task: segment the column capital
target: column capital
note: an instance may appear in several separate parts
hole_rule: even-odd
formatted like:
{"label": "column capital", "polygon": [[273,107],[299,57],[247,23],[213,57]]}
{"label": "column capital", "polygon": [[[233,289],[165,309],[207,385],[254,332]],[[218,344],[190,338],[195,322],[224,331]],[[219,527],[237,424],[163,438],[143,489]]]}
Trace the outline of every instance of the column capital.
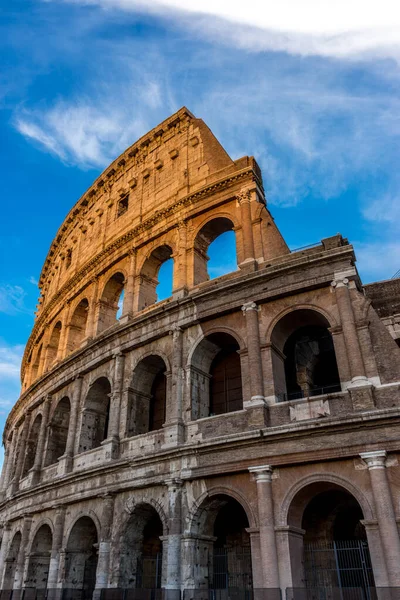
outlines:
{"label": "column capital", "polygon": [[272,480],[272,475],[273,467],[270,465],[264,465],[260,466],[248,467],[249,472],[254,475],[256,482],[266,482],[270,483]]}
{"label": "column capital", "polygon": [[179,325],[175,324],[176,325],[173,325],[169,331],[169,335],[172,335],[174,339],[180,335],[181,333],[182,335],[183,330]]}
{"label": "column capital", "polygon": [[182,479],[181,479],[177,477],[175,478],[166,479],[164,482],[168,489],[168,491],[174,491],[174,489],[182,487],[184,483]]}
{"label": "column capital", "polygon": [[236,198],[239,204],[248,203],[250,202],[251,198],[251,194],[250,189],[243,189],[245,190],[241,190],[237,195],[236,193]]}
{"label": "column capital", "polygon": [[336,271],[334,274],[334,278],[332,282],[331,281],[331,286],[334,288],[348,287],[351,278],[355,277],[357,274],[355,267],[350,268],[343,271]]}
{"label": "column capital", "polygon": [[255,311],[259,312],[260,310],[259,306],[254,302],[252,301],[250,301],[242,305],[241,309],[244,315],[248,312],[251,311]]}
{"label": "column capital", "polygon": [[379,450],[377,451],[372,451],[368,452],[360,453],[360,456],[365,463],[366,463],[369,470],[378,469],[384,469],[386,466],[387,452],[384,450]]}

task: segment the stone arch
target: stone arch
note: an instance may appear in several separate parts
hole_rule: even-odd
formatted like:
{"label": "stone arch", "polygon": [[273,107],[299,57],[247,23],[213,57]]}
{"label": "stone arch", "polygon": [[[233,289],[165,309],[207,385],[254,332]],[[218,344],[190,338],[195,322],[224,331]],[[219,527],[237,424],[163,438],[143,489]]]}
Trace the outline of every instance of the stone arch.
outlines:
{"label": "stone arch", "polygon": [[112,274],[108,279],[104,286],[99,302],[99,307],[97,327],[97,333],[101,333],[118,322],[117,315],[119,307],[119,302],[124,289],[125,281],[126,279],[124,273],[119,270]]}
{"label": "stone arch", "polygon": [[62,327],[61,320],[57,321],[52,330],[49,343],[47,347],[46,368],[51,368],[55,362],[57,358],[59,349]]}
{"label": "stone arch", "polygon": [[321,310],[300,306],[283,312],[274,320],[274,324],[268,333],[268,339],[270,343],[274,382],[275,394],[279,401],[296,399],[340,391],[341,387],[334,345],[330,331],[331,323]]}
{"label": "stone arch", "polygon": [[19,554],[22,537],[21,531],[18,528],[14,533],[8,548],[5,563],[3,582],[3,586],[2,586],[4,590],[11,590],[14,586],[14,582],[16,571],[18,555]]}
{"label": "stone arch", "polygon": [[22,472],[21,477],[25,477],[33,467],[35,462],[37,447],[38,440],[41,427],[42,419],[42,414],[38,413],[30,427],[25,451],[25,458]]}
{"label": "stone arch", "polygon": [[288,520],[289,510],[295,496],[303,489],[313,484],[324,483],[335,485],[344,489],[356,499],[360,506],[364,514],[365,520],[373,520],[375,517],[372,507],[368,500],[359,488],[343,477],[330,473],[318,473],[318,474],[306,476],[294,484],[288,491],[282,501],[278,515],[279,526],[284,526],[288,525]]}
{"label": "stone arch", "polygon": [[245,350],[246,346],[244,339],[238,332],[238,331],[233,328],[225,326],[219,326],[208,329],[206,333],[204,332],[198,335],[191,348],[188,354],[186,365],[189,368],[191,364],[193,359],[193,355],[201,342],[209,335],[216,333],[225,333],[233,337],[237,341],[240,351]]}
{"label": "stone arch", "polygon": [[162,583],[162,539],[167,533],[165,516],[153,502],[140,501],[133,505],[128,516],[120,530],[119,547],[119,587],[128,588],[160,588]]}
{"label": "stone arch", "polygon": [[76,518],[69,530],[66,544],[65,567],[65,583],[67,588],[78,589],[82,589],[90,598],[95,587],[98,556],[99,533],[100,529],[98,523],[96,523],[92,515],[82,514]]}
{"label": "stone arch", "polygon": [[102,376],[96,379],[91,385],[86,396],[82,412],[81,429],[78,453],[98,448],[107,437],[110,411],[111,385],[107,377]]}
{"label": "stone arch", "polygon": [[[322,473],[306,477],[293,486],[286,495],[281,506],[279,518],[287,532],[293,587],[325,588],[330,589],[340,587],[358,587],[363,588],[374,587],[374,579],[371,571],[366,570],[364,566],[370,564],[368,545],[363,520],[373,517],[369,503],[358,488],[343,478],[332,474]],[[341,550],[346,551],[345,565],[342,558]]]}
{"label": "stone arch", "polygon": [[168,242],[166,242],[154,248],[146,257],[143,261],[139,271],[140,285],[138,293],[138,309],[141,310],[157,302],[157,293],[156,289],[159,282],[158,277],[159,270],[163,263],[173,258],[174,254],[172,245]]}
{"label": "stone arch", "polygon": [[31,381],[32,383],[41,375],[40,371],[42,356],[43,344],[41,343],[38,348],[36,352],[34,361],[31,368]]}
{"label": "stone arch", "polygon": [[274,330],[279,321],[287,315],[296,311],[301,310],[308,310],[312,311],[316,313],[320,313],[325,319],[329,327],[334,327],[338,325],[338,322],[334,315],[318,305],[310,303],[305,303],[301,304],[297,304],[289,307],[279,312],[270,323],[266,331],[265,336],[265,343],[269,344],[272,342],[271,338]]}
{"label": "stone arch", "polygon": [[192,420],[243,409],[243,394],[241,370],[241,359],[239,354],[240,346],[237,334],[218,329],[202,337],[195,347],[191,354],[189,370],[191,390],[191,416]]}
{"label": "stone arch", "polygon": [[68,396],[65,396],[58,401],[49,423],[47,441],[46,452],[44,464],[45,467],[55,463],[65,452],[68,434],[71,408],[71,404]]}
{"label": "stone arch", "polygon": [[89,307],[89,303],[87,299],[83,297],[76,305],[72,314],[68,328],[67,353],[68,354],[78,350],[86,335]]}
{"label": "stone arch", "polygon": [[[194,286],[210,279],[210,276],[208,272],[207,265],[209,258],[207,254],[208,248],[219,236],[230,231],[235,231],[236,227],[234,218],[231,214],[223,213],[216,213],[207,217],[200,225],[197,229],[193,238],[192,244],[193,250],[193,274],[192,278]],[[238,252],[236,235],[235,234],[236,246],[236,263],[238,263]]]}
{"label": "stone arch", "polygon": [[137,363],[133,370],[131,382],[128,391],[128,408],[126,430],[127,436],[130,437],[161,429],[166,417],[167,393],[168,395],[167,375],[168,369],[167,364],[161,354],[151,353],[145,353]]}
{"label": "stone arch", "polygon": [[45,589],[47,585],[49,570],[53,536],[52,529],[48,523],[42,523],[36,530],[30,546],[28,568],[27,573],[27,577],[24,583],[25,587],[40,589]]}

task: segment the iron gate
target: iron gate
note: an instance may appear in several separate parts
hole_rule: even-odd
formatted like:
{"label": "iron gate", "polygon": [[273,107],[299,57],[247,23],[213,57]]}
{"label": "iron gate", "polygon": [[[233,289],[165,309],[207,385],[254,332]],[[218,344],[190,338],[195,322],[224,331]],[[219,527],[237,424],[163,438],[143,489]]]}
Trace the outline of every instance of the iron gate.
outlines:
{"label": "iron gate", "polygon": [[250,548],[236,548],[232,549],[226,548],[215,548],[213,554],[213,566],[212,589],[228,589],[232,588],[245,589],[252,589],[252,578],[251,553]]}
{"label": "iron gate", "polygon": [[370,588],[374,587],[374,581],[369,551],[367,542],[363,540],[345,540],[320,543],[310,543],[304,545],[304,562],[306,587],[310,589],[322,588],[326,590],[350,588],[362,590],[365,598],[369,600],[371,596]]}
{"label": "iron gate", "polygon": [[162,554],[158,552],[155,556],[145,556],[139,557],[137,561],[136,584],[136,588],[149,589],[157,589],[161,588],[162,572]]}

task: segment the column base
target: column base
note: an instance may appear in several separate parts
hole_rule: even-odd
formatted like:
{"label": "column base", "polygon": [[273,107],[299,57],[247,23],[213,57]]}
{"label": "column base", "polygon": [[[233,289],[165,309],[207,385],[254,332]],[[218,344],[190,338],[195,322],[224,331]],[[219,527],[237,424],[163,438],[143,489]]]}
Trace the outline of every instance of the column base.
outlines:
{"label": "column base", "polygon": [[183,298],[187,296],[188,294],[188,290],[186,287],[182,287],[172,291],[172,299],[174,300],[178,300]]}
{"label": "column base", "polygon": [[262,429],[268,425],[268,414],[267,407],[264,400],[260,404],[258,400],[255,404],[248,403],[244,403],[244,408],[247,413],[247,426],[251,428],[258,428]]}
{"label": "column base", "polygon": [[353,381],[347,388],[351,398],[354,411],[366,410],[371,410],[375,408],[375,403],[373,395],[373,385],[367,380],[362,383],[358,381],[353,384]]}
{"label": "column base", "polygon": [[246,409],[256,407],[266,407],[267,405],[266,400],[265,402],[265,397],[260,395],[261,396],[253,396],[248,400],[243,401],[243,408]]}
{"label": "column base", "polygon": [[132,313],[128,313],[120,317],[119,322],[121,325],[125,325],[126,324],[133,319],[133,315]]}
{"label": "column base", "polygon": [[184,425],[182,421],[176,421],[178,422],[167,423],[163,425],[164,433],[164,444],[162,445],[162,449],[174,448],[181,444],[184,440]]}
{"label": "column base", "polygon": [[69,473],[73,470],[73,457],[69,455],[62,455],[58,460],[58,464],[57,475],[59,476],[63,476]]}
{"label": "column base", "polygon": [[109,438],[103,441],[101,445],[104,449],[104,458],[106,461],[115,459],[119,457],[119,450],[120,446],[119,439],[120,438],[115,437]]}
{"label": "column base", "polygon": [[258,262],[253,258],[249,258],[247,259],[246,259],[238,265],[239,269],[242,271],[255,272],[258,268]]}

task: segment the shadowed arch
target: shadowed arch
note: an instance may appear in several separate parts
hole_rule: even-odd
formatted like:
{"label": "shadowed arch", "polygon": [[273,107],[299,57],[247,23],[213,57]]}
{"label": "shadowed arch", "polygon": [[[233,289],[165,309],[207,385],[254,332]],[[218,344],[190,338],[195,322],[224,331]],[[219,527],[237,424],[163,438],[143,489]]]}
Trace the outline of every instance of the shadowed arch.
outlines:
{"label": "shadowed arch", "polygon": [[[210,274],[207,267],[209,259],[207,253],[212,243],[221,236],[235,229],[231,216],[219,216],[215,215],[204,222],[196,233],[193,244],[194,248],[193,261],[193,284],[196,285],[210,279]],[[216,267],[218,271],[212,276],[217,277],[232,271],[232,261],[235,261],[237,267],[237,250],[235,244],[235,256],[228,256],[225,252],[224,257]]]}
{"label": "shadowed arch", "polygon": [[111,385],[107,377],[99,377],[90,387],[86,397],[82,414],[82,419],[79,446],[79,452],[84,452],[99,447],[103,441],[107,438],[110,407]]}
{"label": "shadowed arch", "polygon": [[46,366],[49,370],[56,361],[59,349],[60,340],[62,328],[62,324],[59,320],[54,326],[51,335],[48,347],[47,348],[47,354]]}
{"label": "shadowed arch", "polygon": [[73,525],[69,533],[66,547],[65,570],[65,581],[66,587],[74,589],[83,589],[89,598],[94,590],[96,578],[97,560],[97,549],[99,538],[98,529],[92,518],[88,516],[80,516]]}
{"label": "shadowed arch", "polygon": [[85,337],[87,325],[89,306],[89,301],[85,298],[78,303],[73,312],[69,325],[69,332],[67,344],[66,353],[69,354],[77,350],[80,346]]}
{"label": "shadowed arch", "polygon": [[16,571],[18,555],[20,550],[21,540],[22,538],[21,531],[17,530],[14,534],[11,542],[8,549],[5,562],[4,576],[3,583],[3,589],[8,590],[13,589]]}
{"label": "shadowed arch", "polygon": [[[138,309],[141,310],[148,306],[152,305],[158,301],[157,292],[157,287],[159,283],[158,277],[161,266],[172,258],[173,254],[172,246],[165,244],[154,249],[151,253],[145,260],[140,271],[140,285],[138,303]],[[170,287],[172,292],[172,278]]]}
{"label": "shadowed arch", "polygon": [[66,447],[69,426],[71,406],[69,398],[65,395],[58,403],[55,409],[49,424],[45,459],[44,466],[47,466],[56,463],[59,458],[64,454]]}
{"label": "shadowed arch", "polygon": [[97,333],[104,331],[118,322],[117,315],[119,308],[119,302],[124,289],[125,278],[122,272],[115,272],[108,280],[104,287],[99,303],[99,310],[97,328]]}
{"label": "shadowed arch", "polygon": [[51,553],[53,536],[49,524],[44,523],[37,530],[33,539],[30,550],[27,577],[24,583],[25,587],[29,587],[39,589],[45,589],[47,586],[47,582],[49,571]]}

